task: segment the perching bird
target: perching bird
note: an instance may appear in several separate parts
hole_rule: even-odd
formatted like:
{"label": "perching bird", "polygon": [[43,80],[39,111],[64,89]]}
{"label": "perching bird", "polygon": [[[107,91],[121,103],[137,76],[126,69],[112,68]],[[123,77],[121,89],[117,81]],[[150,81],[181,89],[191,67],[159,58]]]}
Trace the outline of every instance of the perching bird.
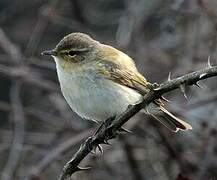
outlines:
{"label": "perching bird", "polygon": [[[50,55],[54,58],[62,93],[70,107],[74,111],[83,118],[95,121],[104,121],[109,118],[118,115],[126,110],[128,106],[142,101],[143,97],[151,88],[151,83],[147,82],[146,80],[138,71],[133,60],[127,55],[111,46],[103,44],[82,33],[71,33],[62,39],[53,50],[45,51],[41,54],[46,55]],[[191,125],[176,117],[166,110],[163,104],[160,100],[156,100],[145,108],[147,113],[151,115],[169,129],[175,132],[179,130],[185,130],[192,129]]]}

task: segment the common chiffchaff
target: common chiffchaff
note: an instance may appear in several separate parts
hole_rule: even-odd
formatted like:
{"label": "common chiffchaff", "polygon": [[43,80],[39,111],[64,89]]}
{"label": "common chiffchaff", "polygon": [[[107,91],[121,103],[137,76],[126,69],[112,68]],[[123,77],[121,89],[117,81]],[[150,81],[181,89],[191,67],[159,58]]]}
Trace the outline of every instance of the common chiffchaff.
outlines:
{"label": "common chiffchaff", "polygon": [[[128,105],[137,103],[142,100],[144,95],[149,91],[150,91],[151,85],[138,71],[132,59],[127,55],[111,46],[103,44],[82,33],[72,33],[62,39],[53,50],[45,51],[41,53],[44,55],[51,55],[55,60],[58,77],[63,95],[71,108],[79,115],[84,118],[96,121],[103,121],[109,118],[117,115],[125,111]],[[192,129],[191,125],[176,117],[166,110],[163,104],[159,99],[147,106],[145,112],[148,113],[158,120],[169,129],[173,131]]]}

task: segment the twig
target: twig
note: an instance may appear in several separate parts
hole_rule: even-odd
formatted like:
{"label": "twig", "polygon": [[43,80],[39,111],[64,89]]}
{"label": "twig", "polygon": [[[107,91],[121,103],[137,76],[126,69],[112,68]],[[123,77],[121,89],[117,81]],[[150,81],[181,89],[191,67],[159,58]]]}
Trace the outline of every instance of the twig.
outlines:
{"label": "twig", "polygon": [[163,94],[179,88],[182,86],[182,88],[189,85],[196,85],[197,82],[201,80],[209,78],[215,76],[217,76],[217,66],[213,66],[215,67],[208,67],[204,69],[191,73],[185,75],[180,77],[161,84],[160,85],[156,85],[151,91],[144,96],[144,100],[142,102],[135,105],[130,105],[125,112],[118,116],[112,121],[110,126],[102,128],[97,134],[93,136],[88,138],[80,147],[80,148],[71,159],[64,167],[62,172],[59,177],[59,180],[64,180],[71,176],[71,175],[77,171],[86,169],[88,168],[81,168],[78,166],[83,159],[95,148],[100,144],[105,144],[107,143],[109,139],[115,138],[117,136],[118,132],[124,123],[125,123],[138,112],[143,108],[152,102],[156,99],[160,98]]}

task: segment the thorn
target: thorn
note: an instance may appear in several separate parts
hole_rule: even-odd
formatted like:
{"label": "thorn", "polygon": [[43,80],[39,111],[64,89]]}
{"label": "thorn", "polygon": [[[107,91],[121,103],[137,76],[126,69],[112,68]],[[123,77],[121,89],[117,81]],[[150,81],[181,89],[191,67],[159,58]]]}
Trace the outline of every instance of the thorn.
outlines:
{"label": "thorn", "polygon": [[90,153],[96,155],[97,153],[97,149],[99,152],[101,156],[103,154],[103,150],[102,146],[98,144],[99,145],[96,145]]}
{"label": "thorn", "polygon": [[203,89],[203,86],[198,83],[200,82],[195,82],[195,84],[193,85],[195,85],[199,88]]}
{"label": "thorn", "polygon": [[201,79],[208,74],[204,73],[200,75],[199,78]]}
{"label": "thorn", "polygon": [[121,134],[122,132],[125,133],[131,133],[133,132],[123,127],[122,126],[119,130]]}
{"label": "thorn", "polygon": [[163,96],[162,96],[159,98],[166,102],[171,102],[171,101],[167,99]]}
{"label": "thorn", "polygon": [[94,149],[95,155],[96,153],[97,148],[98,149],[101,156],[103,154],[103,150],[102,146],[98,144],[98,146],[97,144],[95,148]]}
{"label": "thorn", "polygon": [[210,55],[208,58],[207,66],[208,68],[212,68],[212,66],[210,60]]}
{"label": "thorn", "polygon": [[168,81],[171,81],[171,72],[169,72],[168,79]]}
{"label": "thorn", "polygon": [[180,89],[184,96],[186,100],[189,100],[186,94],[185,87],[184,83],[183,85],[182,83],[180,86]]}
{"label": "thorn", "polygon": [[91,169],[91,167],[83,167],[77,166],[76,171],[82,171]]}
{"label": "thorn", "polygon": [[96,147],[94,147],[92,151],[90,151],[91,154],[96,155],[97,153],[96,149],[98,148]]}

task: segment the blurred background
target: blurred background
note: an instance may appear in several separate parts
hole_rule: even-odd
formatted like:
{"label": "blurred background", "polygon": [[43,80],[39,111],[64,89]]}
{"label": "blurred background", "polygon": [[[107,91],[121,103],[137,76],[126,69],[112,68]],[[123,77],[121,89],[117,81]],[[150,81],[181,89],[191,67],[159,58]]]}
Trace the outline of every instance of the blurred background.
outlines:
{"label": "blurred background", "polygon": [[[150,81],[159,83],[167,80],[169,72],[171,72],[171,78],[206,67],[208,57],[210,56],[212,64],[217,64],[217,0],[90,0],[31,0],[0,0],[0,180],[7,180],[44,180],[57,179],[65,163],[78,149],[80,144],[93,132],[97,125],[91,122],[83,120],[70,110],[60,91],[56,73],[54,61],[49,57],[40,56],[41,51],[53,48],[62,37],[72,32],[84,32],[104,43],[109,44],[125,52],[134,59],[140,72]],[[188,101],[179,90],[164,95],[172,102],[167,106],[173,113],[187,120],[193,127],[193,131],[172,133],[150,117],[140,113],[131,119],[125,126],[134,132],[123,136],[111,141],[112,146],[103,146],[104,150],[103,156],[90,154],[82,163],[83,166],[92,166],[91,170],[77,173],[72,176],[72,180],[176,180],[217,180],[217,81],[215,77],[200,83],[203,88],[192,87],[187,89]]]}

